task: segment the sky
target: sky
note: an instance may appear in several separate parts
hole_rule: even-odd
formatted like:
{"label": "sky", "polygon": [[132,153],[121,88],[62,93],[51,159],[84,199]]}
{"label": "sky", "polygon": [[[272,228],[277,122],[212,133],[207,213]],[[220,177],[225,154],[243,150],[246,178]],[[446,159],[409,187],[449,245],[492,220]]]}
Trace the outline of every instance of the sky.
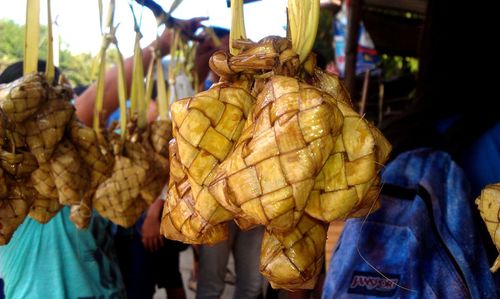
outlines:
{"label": "sky", "polygon": [[[91,52],[94,56],[99,50],[101,39],[99,25],[98,0],[51,0],[53,21],[57,22],[57,26],[53,26],[54,34],[60,36],[63,43],[73,53]],[[285,12],[287,0],[262,0],[244,5],[245,19],[247,37],[255,41],[268,35],[276,35],[285,36],[286,17]],[[184,0],[173,14],[175,18],[186,19],[199,16],[208,16],[209,20],[203,24],[230,28],[230,10],[226,4],[226,0]],[[133,20],[128,0],[116,0],[115,22],[120,24],[117,33],[117,37],[120,49],[125,57],[132,55],[134,39]],[[140,45],[145,46],[155,39],[157,28],[156,20],[148,8],[143,8],[133,1],[136,14],[139,18],[142,11],[141,31],[143,35]],[[0,19],[10,19],[19,24],[24,24],[25,20],[26,0],[0,0]],[[46,0],[41,0],[41,13],[40,20],[42,24],[46,24],[47,20],[46,5]],[[166,11],[174,0],[156,0]],[[103,5],[106,10],[108,0],[103,0]]]}

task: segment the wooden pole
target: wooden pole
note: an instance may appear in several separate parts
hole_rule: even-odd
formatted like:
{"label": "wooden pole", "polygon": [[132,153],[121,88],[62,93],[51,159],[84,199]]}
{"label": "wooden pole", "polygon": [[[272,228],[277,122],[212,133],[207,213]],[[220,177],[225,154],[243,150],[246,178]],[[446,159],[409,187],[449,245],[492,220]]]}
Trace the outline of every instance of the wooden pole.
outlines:
{"label": "wooden pole", "polygon": [[377,125],[379,126],[381,125],[383,120],[384,98],[384,91],[385,93],[384,87],[385,89],[383,82],[379,83],[379,90],[378,109],[378,121]]}
{"label": "wooden pole", "polygon": [[355,89],[356,69],[356,60],[358,44],[359,33],[361,17],[362,10],[363,0],[350,0],[348,4],[349,9],[347,29],[346,53],[345,70],[345,84],[347,89],[352,97]]}
{"label": "wooden pole", "polygon": [[359,113],[362,117],[365,113],[366,103],[368,92],[369,83],[370,77],[370,70],[367,70],[365,73],[362,91],[361,100],[359,109]]}

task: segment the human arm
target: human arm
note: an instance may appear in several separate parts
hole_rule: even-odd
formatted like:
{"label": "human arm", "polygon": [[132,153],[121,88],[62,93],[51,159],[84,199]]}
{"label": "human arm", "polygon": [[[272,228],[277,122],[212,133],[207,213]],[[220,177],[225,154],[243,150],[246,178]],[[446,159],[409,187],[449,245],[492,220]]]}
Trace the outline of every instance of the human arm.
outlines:
{"label": "human arm", "polygon": [[[118,68],[114,66],[106,72],[104,82],[106,87],[104,90],[103,113],[103,118],[107,119],[109,115],[118,108],[118,84],[117,80],[118,72]],[[78,119],[90,127],[93,120],[94,108],[97,86],[94,81],[75,101],[76,112]],[[177,23],[184,32],[189,32],[190,36],[198,28],[202,26],[200,22],[206,20],[206,18],[194,18],[189,20],[177,20]],[[159,48],[162,56],[169,54],[171,43],[173,38],[171,30],[165,30],[159,38]],[[129,95],[131,85],[133,69],[133,56],[124,60],[124,68],[127,92]],[[156,40],[142,50],[142,55],[144,71],[146,73],[150,62],[153,57],[152,49],[154,49],[157,41]]]}
{"label": "human arm", "polygon": [[163,205],[165,201],[159,198],[148,208],[144,221],[143,225],[141,229],[142,237],[142,241],[144,246],[147,250],[152,252],[159,250],[163,246],[164,240],[163,236],[160,234],[160,230],[161,214]]}

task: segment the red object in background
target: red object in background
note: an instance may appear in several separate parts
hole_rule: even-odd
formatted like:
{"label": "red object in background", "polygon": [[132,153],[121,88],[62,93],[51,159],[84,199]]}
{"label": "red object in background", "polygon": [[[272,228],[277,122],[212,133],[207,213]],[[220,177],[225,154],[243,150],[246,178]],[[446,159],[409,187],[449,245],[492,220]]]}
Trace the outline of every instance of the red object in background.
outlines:
{"label": "red object in background", "polygon": [[333,61],[330,61],[327,65],[325,70],[327,73],[332,74],[338,76],[339,76],[339,70],[336,65]]}

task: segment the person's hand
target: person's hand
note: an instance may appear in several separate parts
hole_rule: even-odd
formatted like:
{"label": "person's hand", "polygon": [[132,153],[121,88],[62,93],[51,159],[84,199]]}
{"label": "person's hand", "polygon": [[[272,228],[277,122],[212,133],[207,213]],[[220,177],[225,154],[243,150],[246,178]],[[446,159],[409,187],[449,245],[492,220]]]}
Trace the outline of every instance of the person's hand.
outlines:
{"label": "person's hand", "polygon": [[207,76],[210,70],[209,67],[209,60],[213,53],[219,50],[227,52],[229,43],[229,34],[222,37],[219,37],[220,45],[215,45],[213,38],[205,32],[199,36],[203,39],[199,44],[196,50],[195,63],[195,69],[200,79],[200,83],[203,84],[204,80]]}
{"label": "person's hand", "polygon": [[[181,29],[181,33],[190,39],[198,40],[198,38],[194,35],[197,29],[204,26],[200,23],[203,21],[208,20],[208,17],[198,17],[187,20],[177,19],[171,17],[169,20],[169,25],[174,26]],[[166,28],[162,34],[159,39],[159,46],[162,56],[170,52],[170,47],[173,40],[173,36],[172,31]]]}
{"label": "person's hand", "polygon": [[195,33],[197,29],[202,27],[204,26],[200,23],[209,19],[207,18],[209,17],[197,17],[187,20],[183,20],[179,19],[171,18],[173,25],[174,26],[180,29],[183,34],[190,38],[193,38]]}
{"label": "person's hand", "polygon": [[145,248],[149,251],[153,252],[159,250],[163,246],[165,238],[160,234],[160,222],[161,212],[163,205],[164,201],[158,198],[148,209],[143,225],[141,229],[142,237],[142,241]]}
{"label": "person's hand", "polygon": [[150,217],[149,218],[147,214],[141,229],[142,237],[142,241],[144,246],[148,251],[152,252],[157,251],[163,246],[164,242],[164,237],[160,233],[160,220],[154,217]]}

